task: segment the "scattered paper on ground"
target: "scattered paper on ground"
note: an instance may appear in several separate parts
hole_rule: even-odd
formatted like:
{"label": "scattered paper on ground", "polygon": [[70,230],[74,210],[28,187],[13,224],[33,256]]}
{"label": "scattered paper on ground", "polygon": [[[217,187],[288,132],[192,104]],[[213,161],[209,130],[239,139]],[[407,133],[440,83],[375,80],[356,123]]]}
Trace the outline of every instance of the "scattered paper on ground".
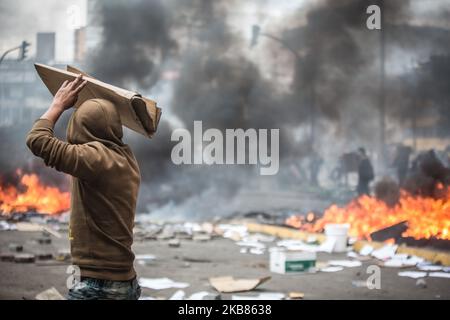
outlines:
{"label": "scattered paper on ground", "polygon": [[383,263],[383,266],[388,267],[402,267],[415,266],[420,263],[424,263],[424,259],[416,256],[410,256],[406,254],[396,254],[387,260]]}
{"label": "scattered paper on ground", "polygon": [[325,272],[336,272],[341,271],[345,268],[338,266],[330,266],[332,267],[327,267],[320,269],[320,271]]}
{"label": "scattered paper on ground", "polygon": [[57,238],[61,238],[62,236],[60,233],[54,230],[47,226],[44,226],[39,224],[27,222],[20,222],[16,223],[16,230],[24,232],[38,232],[45,231],[54,236]]}
{"label": "scattered paper on ground", "polygon": [[292,239],[287,239],[276,242],[277,246],[286,248],[287,250],[296,251],[319,252],[325,252],[330,253],[333,251],[336,242],[335,239],[328,239],[319,245],[306,243],[300,240]]}
{"label": "scattered paper on ground", "polygon": [[402,277],[409,277],[415,279],[422,278],[427,276],[427,274],[426,272],[414,271],[402,271],[404,272],[399,272],[398,275]]}
{"label": "scattered paper on ground", "polygon": [[364,245],[361,249],[359,253],[361,255],[365,256],[369,255],[373,252],[374,248],[372,246],[368,245]]}
{"label": "scattered paper on ground", "polygon": [[138,260],[152,260],[156,259],[156,256],[155,256],[151,254],[139,254],[135,256],[135,259]]}
{"label": "scattered paper on ground", "polygon": [[418,269],[422,271],[439,271],[443,270],[443,267],[438,265],[417,265]]}
{"label": "scattered paper on ground", "polygon": [[362,263],[360,261],[344,260],[331,260],[327,263],[329,263],[329,265],[334,266],[348,267],[350,268],[354,267],[358,267],[362,266]]}
{"label": "scattered paper on ground", "polygon": [[371,252],[371,255],[376,258],[380,260],[386,260],[392,258],[395,254],[398,247],[397,245],[389,245],[391,244],[384,246]]}
{"label": "scattered paper on ground", "polygon": [[433,277],[446,278],[450,278],[450,273],[442,272],[430,272],[429,275],[429,277]]}

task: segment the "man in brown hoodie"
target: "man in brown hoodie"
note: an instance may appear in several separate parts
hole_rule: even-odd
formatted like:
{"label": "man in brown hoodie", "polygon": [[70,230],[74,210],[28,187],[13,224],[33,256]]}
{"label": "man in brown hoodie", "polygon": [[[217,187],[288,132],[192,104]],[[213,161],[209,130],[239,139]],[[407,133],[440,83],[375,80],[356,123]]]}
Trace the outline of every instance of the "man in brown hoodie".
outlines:
{"label": "man in brown hoodie", "polygon": [[76,104],[78,95],[86,84],[81,75],[73,81],[64,83],[56,94],[50,108],[34,124],[27,137],[26,143],[34,155],[42,158],[47,166],[72,175],[70,231],[69,235],[73,265],[80,267],[81,279],[69,290],[68,299],[139,299],[140,291],[133,265],[134,255],[131,250],[136,203],[140,181],[140,174],[137,162],[129,146],[122,142],[122,126],[119,114],[116,108],[111,102],[101,99],[89,99],[74,110],[67,128],[67,143],[54,137],[53,128],[62,113]]}

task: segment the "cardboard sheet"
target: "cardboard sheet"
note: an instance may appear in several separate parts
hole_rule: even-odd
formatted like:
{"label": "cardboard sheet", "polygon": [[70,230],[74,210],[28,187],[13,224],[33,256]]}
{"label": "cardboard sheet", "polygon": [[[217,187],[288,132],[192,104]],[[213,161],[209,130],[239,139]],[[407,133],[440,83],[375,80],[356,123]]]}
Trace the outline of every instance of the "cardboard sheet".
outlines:
{"label": "cardboard sheet", "polygon": [[161,115],[161,109],[157,107],[156,102],[150,99],[146,98],[135,92],[130,91],[102,82],[83,72],[71,66],[67,66],[67,71],[36,63],[35,67],[42,80],[52,94],[54,96],[65,80],[73,81],[78,74],[82,74],[84,79],[88,81],[87,85],[80,93],[75,107],[79,106],[86,100],[98,98],[109,100],[117,106],[121,117],[122,124],[130,129],[143,135],[151,138],[156,131]]}
{"label": "cardboard sheet", "polygon": [[210,284],[219,292],[228,293],[241,292],[250,291],[254,289],[263,283],[269,280],[272,277],[266,277],[254,279],[235,279],[230,276],[226,276],[222,277],[214,277],[209,279]]}

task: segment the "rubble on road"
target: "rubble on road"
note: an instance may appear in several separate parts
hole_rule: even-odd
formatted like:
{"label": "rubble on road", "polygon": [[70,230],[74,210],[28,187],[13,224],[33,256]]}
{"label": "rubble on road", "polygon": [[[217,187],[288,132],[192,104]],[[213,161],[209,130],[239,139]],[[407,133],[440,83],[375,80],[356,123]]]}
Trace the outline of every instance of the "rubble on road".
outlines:
{"label": "rubble on road", "polygon": [[14,243],[10,243],[8,246],[9,250],[13,252],[22,252],[23,250],[23,246],[19,244]]}
{"label": "rubble on road", "polygon": [[53,258],[53,254],[51,253],[37,253],[36,255],[35,253],[35,258],[38,260],[45,261],[54,259]]}
{"label": "rubble on road", "polygon": [[7,262],[14,262],[14,254],[12,253],[3,253],[1,254],[0,255],[0,261]]}
{"label": "rubble on road", "polygon": [[190,263],[210,263],[213,262],[209,259],[197,257],[187,257],[183,256],[182,259],[184,261]]}
{"label": "rubble on road", "polygon": [[[345,251],[348,259],[331,259],[327,261],[316,261],[316,256],[308,258],[315,263],[311,265],[300,267],[305,262],[300,259],[279,261],[279,267],[293,262],[299,266],[296,271],[313,273],[317,271],[324,272],[338,272],[348,268],[362,267],[363,263],[371,261],[381,267],[394,268],[412,268],[417,266],[420,272],[421,268],[430,271],[444,271],[436,266],[427,267],[426,260],[417,256],[397,253],[398,245],[388,244],[376,248],[369,244],[364,246],[358,251],[352,250],[352,246],[357,239],[346,239],[350,246],[344,247],[340,238],[343,234],[338,235],[329,231],[332,236],[315,236],[311,234],[302,239],[280,238],[276,236],[259,232],[250,232],[246,224],[239,222],[217,223],[168,223],[160,225],[148,222],[139,224],[138,236],[142,239],[168,240],[169,247],[177,247],[181,244],[181,240],[190,240],[202,242],[212,241],[217,236],[228,239],[234,242],[238,248],[237,252],[243,254],[264,255],[269,254],[271,262],[269,269],[273,272],[280,273],[293,273],[285,268],[273,268],[276,254],[272,252],[284,252],[285,255],[313,253],[333,253],[336,249],[337,242],[340,242],[338,251]],[[183,261],[187,263],[200,261],[184,257]],[[398,276],[410,276],[415,274],[401,273]],[[235,279],[227,277],[227,282]],[[211,262],[207,258],[205,262]],[[430,276],[426,272],[424,276]],[[341,226],[336,224],[335,228]]]}
{"label": "rubble on road", "polygon": [[211,236],[208,234],[197,234],[192,237],[192,240],[202,242],[210,241],[211,240]]}
{"label": "rubble on road", "polygon": [[168,242],[168,246],[173,248],[177,248],[180,247],[181,243],[179,239],[170,239]]}
{"label": "rubble on road", "polygon": [[23,253],[21,254],[16,254],[14,257],[14,262],[19,263],[34,263],[36,259],[35,255]]}
{"label": "rubble on road", "polygon": [[288,298],[292,300],[299,300],[304,298],[305,294],[301,292],[291,292],[288,294]]}
{"label": "rubble on road", "polygon": [[65,226],[69,225],[67,220],[68,214],[62,214],[57,217],[50,215],[39,214],[33,213],[21,213],[19,214],[14,214],[10,216],[0,216],[2,220],[0,220],[0,231],[10,231],[33,232],[43,232],[49,235],[51,235],[57,238],[61,238],[62,237],[58,230],[66,230]]}
{"label": "rubble on road", "polygon": [[17,230],[16,226],[14,225],[16,224],[9,223],[5,221],[1,220],[3,221],[0,221],[0,231],[8,231]]}
{"label": "rubble on road", "polygon": [[421,278],[419,278],[416,282],[416,286],[417,286],[424,289],[427,288],[427,284],[425,279]]}
{"label": "rubble on road", "polygon": [[[387,244],[382,245],[371,242],[362,246],[354,243],[354,239],[347,239],[346,246],[340,248],[341,253],[336,254],[336,238],[313,234],[300,238],[283,237],[279,233],[267,234],[263,231],[251,232],[247,224],[241,221],[191,222],[156,223],[138,216],[134,233],[136,242],[157,241],[172,248],[178,248],[183,245],[183,250],[167,250],[177,254],[174,258],[179,260],[178,267],[197,269],[201,267],[193,264],[200,263],[209,264],[219,262],[207,256],[184,256],[180,254],[190,242],[207,243],[220,237],[227,239],[235,245],[236,254],[256,255],[261,257],[241,257],[250,261],[247,265],[258,264],[258,268],[279,274],[279,277],[284,277],[288,274],[303,273],[308,277],[314,277],[314,273],[333,273],[354,268],[359,272],[360,268],[369,264],[387,268],[398,268],[398,276],[415,279],[417,286],[421,288],[430,287],[424,279],[431,278],[450,278],[450,268],[417,255],[403,253],[396,244]],[[66,214],[63,219],[58,218],[34,217],[28,220],[12,221],[0,220],[0,231],[41,232],[41,235],[35,238],[40,247],[36,250],[29,250],[28,244],[12,243],[8,245],[9,252],[3,252],[0,256],[2,262],[33,263],[40,265],[64,264],[70,262],[71,258],[69,249],[51,253],[47,248],[52,248],[53,237],[61,237],[60,231],[66,231],[68,219]],[[231,276],[209,278],[209,283],[217,292],[200,291],[192,294],[186,293],[183,289],[191,285],[188,283],[175,281],[168,278],[140,278],[139,282],[142,287],[154,290],[177,289],[170,297],[143,297],[147,299],[196,300],[221,299],[220,293],[248,292],[248,294],[237,294],[231,297],[235,299],[303,299],[305,293],[299,292],[284,293],[280,292],[251,292],[271,277],[244,279],[240,273],[238,279]],[[153,254],[144,252],[135,256],[136,263],[142,266],[164,262],[164,256],[159,261]],[[367,288],[367,282],[360,279],[351,281],[353,288]]]}
{"label": "rubble on road", "polygon": [[70,250],[66,249],[62,249],[64,250],[58,250],[58,251],[54,257],[56,261],[70,261],[71,259],[71,255]]}
{"label": "rubble on road", "polygon": [[39,244],[44,245],[51,244],[52,240],[51,242],[51,238],[45,237],[41,237],[43,238],[38,238],[37,241]]}

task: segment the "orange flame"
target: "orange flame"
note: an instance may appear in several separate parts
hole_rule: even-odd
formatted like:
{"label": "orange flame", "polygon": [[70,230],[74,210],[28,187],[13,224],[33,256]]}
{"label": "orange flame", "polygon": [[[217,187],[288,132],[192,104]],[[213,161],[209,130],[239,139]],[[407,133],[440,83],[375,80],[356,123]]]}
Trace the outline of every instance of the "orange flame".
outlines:
{"label": "orange flame", "polygon": [[57,214],[68,210],[70,206],[70,194],[67,192],[62,192],[57,188],[43,185],[36,174],[27,174],[21,175],[20,171],[18,171],[20,178],[20,183],[25,187],[23,192],[19,190],[14,186],[4,186],[0,184],[0,214],[8,214],[16,212],[22,212],[33,211],[46,214]]}
{"label": "orange flame", "polygon": [[392,208],[386,205],[383,201],[379,200],[374,197],[364,196],[359,197],[343,207],[339,207],[335,205],[330,206],[324,213],[323,217],[312,223],[308,223],[303,217],[297,216],[291,216],[286,220],[286,224],[304,230],[312,232],[321,232],[327,223],[350,223],[349,235],[354,237],[370,239],[371,233],[407,220],[408,229],[401,235],[407,237],[412,237],[416,239],[424,239],[434,238],[450,240],[450,188],[442,190],[443,197],[439,199],[417,196],[413,196],[402,190],[399,202],[396,206]]}

